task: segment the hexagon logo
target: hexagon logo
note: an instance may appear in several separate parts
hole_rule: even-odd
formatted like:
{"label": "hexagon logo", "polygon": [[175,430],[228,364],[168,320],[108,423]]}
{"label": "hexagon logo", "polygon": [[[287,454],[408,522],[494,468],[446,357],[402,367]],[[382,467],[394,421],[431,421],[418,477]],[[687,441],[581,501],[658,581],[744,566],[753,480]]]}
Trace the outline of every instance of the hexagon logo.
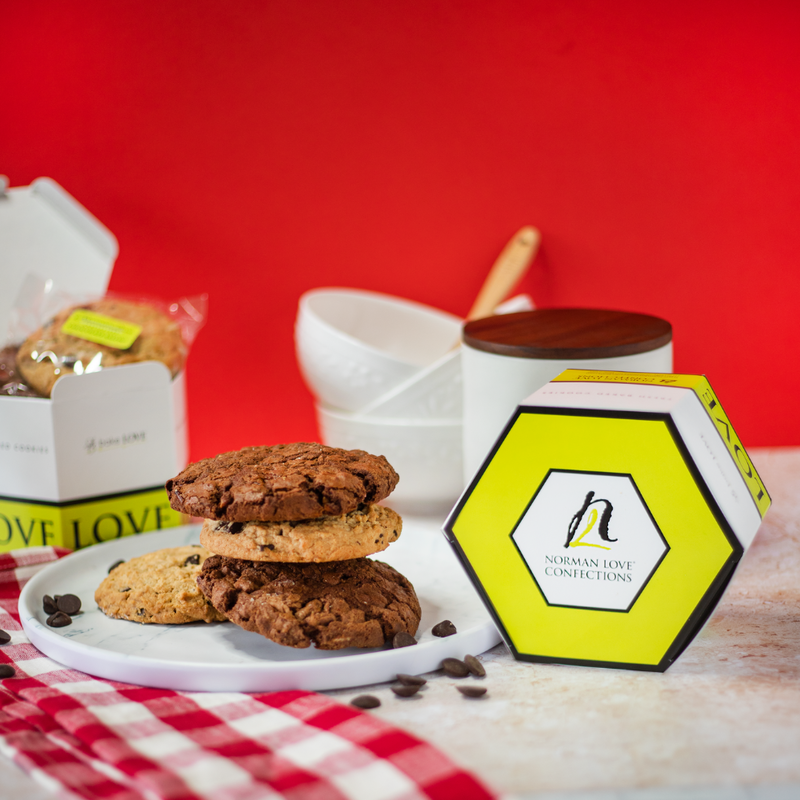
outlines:
{"label": "hexagon logo", "polygon": [[516,527],[511,537],[548,605],[624,612],[629,611],[668,551],[668,546],[631,475],[553,469],[548,473]]}

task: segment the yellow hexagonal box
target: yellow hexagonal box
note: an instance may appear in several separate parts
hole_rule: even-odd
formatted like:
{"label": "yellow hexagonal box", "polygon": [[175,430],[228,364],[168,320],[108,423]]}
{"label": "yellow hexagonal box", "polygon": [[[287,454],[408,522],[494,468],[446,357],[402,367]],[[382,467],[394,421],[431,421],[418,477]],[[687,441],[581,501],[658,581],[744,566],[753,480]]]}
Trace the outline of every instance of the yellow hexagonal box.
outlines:
{"label": "yellow hexagonal box", "polygon": [[769,495],[705,376],[568,370],[526,399],[518,408],[444,524],[444,532],[476,586],[512,653],[520,660],[664,671],[672,664],[706,622],[721,597],[770,504]]}

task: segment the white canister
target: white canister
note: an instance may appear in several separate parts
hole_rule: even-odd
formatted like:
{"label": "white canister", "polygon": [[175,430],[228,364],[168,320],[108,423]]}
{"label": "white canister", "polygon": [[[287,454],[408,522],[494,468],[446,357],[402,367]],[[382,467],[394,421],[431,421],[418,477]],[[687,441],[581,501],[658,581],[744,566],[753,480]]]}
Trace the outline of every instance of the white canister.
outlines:
{"label": "white canister", "polygon": [[496,440],[520,402],[566,369],[577,368],[667,373],[672,372],[672,327],[668,321],[649,315],[600,309],[552,308],[483,318],[466,323],[463,330],[462,366],[463,386],[463,455],[465,484],[469,482],[493,448]]}

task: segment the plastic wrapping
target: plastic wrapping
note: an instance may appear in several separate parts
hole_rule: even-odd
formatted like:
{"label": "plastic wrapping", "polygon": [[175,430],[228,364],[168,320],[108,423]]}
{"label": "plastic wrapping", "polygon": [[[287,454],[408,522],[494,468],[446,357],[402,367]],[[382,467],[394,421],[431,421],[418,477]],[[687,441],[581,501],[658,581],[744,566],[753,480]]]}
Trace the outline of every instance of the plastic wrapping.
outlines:
{"label": "plastic wrapping", "polygon": [[55,382],[66,374],[83,374],[142,361],[159,361],[167,366],[173,376],[182,370],[191,345],[206,319],[207,295],[184,297],[169,301],[147,297],[110,293],[100,297],[74,297],[60,290],[50,281],[31,278],[24,284],[10,318],[8,341],[16,343],[0,350],[0,395],[49,397]]}

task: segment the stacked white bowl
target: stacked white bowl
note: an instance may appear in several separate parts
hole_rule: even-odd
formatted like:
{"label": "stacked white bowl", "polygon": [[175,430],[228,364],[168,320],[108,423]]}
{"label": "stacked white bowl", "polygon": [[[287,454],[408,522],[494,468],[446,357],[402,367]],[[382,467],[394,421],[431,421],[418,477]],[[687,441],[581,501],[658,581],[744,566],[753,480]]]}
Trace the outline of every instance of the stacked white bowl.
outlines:
{"label": "stacked white bowl", "polygon": [[320,288],[305,293],[300,300],[295,332],[297,355],[302,374],[315,399],[321,438],[325,444],[384,455],[399,473],[401,479],[391,498],[399,511],[421,514],[442,513],[451,507],[463,488],[462,461],[462,397],[460,351],[461,318],[415,302],[365,290],[338,288]]}

